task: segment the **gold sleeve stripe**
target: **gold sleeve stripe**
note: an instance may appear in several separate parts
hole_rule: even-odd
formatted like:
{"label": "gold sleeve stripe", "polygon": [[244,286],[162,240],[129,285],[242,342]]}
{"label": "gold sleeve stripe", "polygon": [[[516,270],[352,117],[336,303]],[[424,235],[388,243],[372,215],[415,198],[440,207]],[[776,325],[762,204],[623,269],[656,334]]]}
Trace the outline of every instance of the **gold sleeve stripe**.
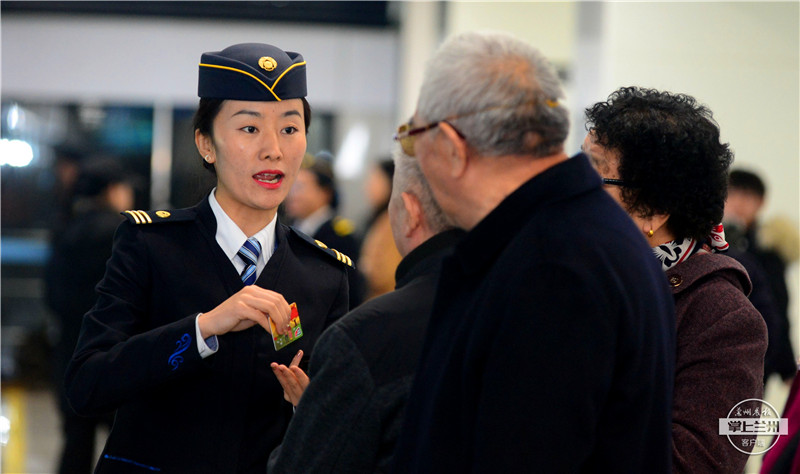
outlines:
{"label": "gold sleeve stripe", "polygon": [[138,211],[138,212],[140,216],[146,223],[151,224],[152,222],[151,218],[150,217],[145,211]]}
{"label": "gold sleeve stripe", "polygon": [[150,217],[145,211],[137,210],[128,210],[124,212],[132,216],[136,224],[149,224],[153,222]]}
{"label": "gold sleeve stripe", "polygon": [[208,67],[221,69],[228,70],[241,73],[246,75],[252,78],[264,86],[274,96],[277,101],[283,100],[275,94],[273,90],[274,88],[287,72],[295,67],[306,65],[305,61],[298,63],[294,64],[288,68],[277,78],[272,87],[269,86],[257,77],[250,73],[236,68],[225,66],[200,63],[199,66],[204,67]]}
{"label": "gold sleeve stripe", "polygon": [[141,221],[139,217],[135,212],[135,211],[128,210],[124,212],[130,215],[131,215],[136,223],[137,224],[141,224]]}
{"label": "gold sleeve stripe", "polygon": [[324,243],[318,240],[315,240],[316,244],[320,247],[324,249],[328,250],[333,253],[337,260],[348,265],[352,267],[354,266],[352,260],[346,255],[335,249],[327,247]]}
{"label": "gold sleeve stripe", "polygon": [[342,253],[335,249],[329,249],[334,252],[336,256],[339,261],[346,264],[350,266],[353,266],[352,260],[346,255]]}

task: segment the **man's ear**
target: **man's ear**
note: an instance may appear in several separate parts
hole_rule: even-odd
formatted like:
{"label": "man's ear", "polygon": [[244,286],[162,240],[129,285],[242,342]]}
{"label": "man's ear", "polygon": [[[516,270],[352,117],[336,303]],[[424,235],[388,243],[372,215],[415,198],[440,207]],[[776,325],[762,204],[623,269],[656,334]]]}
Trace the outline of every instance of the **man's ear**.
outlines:
{"label": "man's ear", "polygon": [[422,207],[418,199],[415,195],[408,192],[402,192],[401,196],[406,213],[406,219],[404,233],[405,237],[410,237],[423,224]]}
{"label": "man's ear", "polygon": [[207,163],[213,163],[216,161],[216,157],[215,153],[212,139],[208,135],[202,134],[199,130],[195,130],[195,143],[198,151],[203,158]]}
{"label": "man's ear", "polygon": [[453,177],[459,177],[464,174],[469,162],[469,149],[465,139],[447,122],[440,122],[439,127],[447,142],[446,152],[448,156],[444,157],[449,160],[451,175]]}

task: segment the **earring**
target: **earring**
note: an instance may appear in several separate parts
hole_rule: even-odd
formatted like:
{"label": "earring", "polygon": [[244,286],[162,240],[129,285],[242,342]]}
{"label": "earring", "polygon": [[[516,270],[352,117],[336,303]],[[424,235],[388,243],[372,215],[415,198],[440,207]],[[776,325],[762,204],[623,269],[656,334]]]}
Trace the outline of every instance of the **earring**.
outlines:
{"label": "earring", "polygon": [[210,154],[207,154],[206,156],[205,154],[204,161],[208,163],[209,162]]}
{"label": "earring", "polygon": [[647,232],[647,236],[649,237],[653,237],[654,233],[654,231],[652,228]]}

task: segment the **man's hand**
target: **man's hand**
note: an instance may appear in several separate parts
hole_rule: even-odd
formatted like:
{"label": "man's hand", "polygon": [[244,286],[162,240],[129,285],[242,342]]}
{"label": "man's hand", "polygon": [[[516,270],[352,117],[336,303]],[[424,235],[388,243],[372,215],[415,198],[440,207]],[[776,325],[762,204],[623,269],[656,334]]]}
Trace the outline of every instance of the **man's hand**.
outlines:
{"label": "man's hand", "polygon": [[298,364],[302,358],[303,352],[301,349],[291,362],[289,368],[282,364],[271,363],[271,367],[276,377],[284,389],[284,398],[296,407],[298,404],[302,395],[309,383],[309,379],[303,370],[299,368]]}

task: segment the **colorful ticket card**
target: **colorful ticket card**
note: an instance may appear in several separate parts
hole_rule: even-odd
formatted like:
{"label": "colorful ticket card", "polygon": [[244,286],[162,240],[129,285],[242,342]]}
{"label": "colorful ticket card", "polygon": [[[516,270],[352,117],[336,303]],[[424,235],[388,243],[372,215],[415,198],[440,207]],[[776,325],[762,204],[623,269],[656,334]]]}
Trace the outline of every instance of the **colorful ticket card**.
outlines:
{"label": "colorful ticket card", "polygon": [[302,337],[303,333],[297,308],[296,303],[290,304],[291,312],[289,327],[289,333],[285,335],[278,334],[275,324],[271,318],[269,320],[272,333],[273,343],[276,351],[281,349],[289,344]]}

